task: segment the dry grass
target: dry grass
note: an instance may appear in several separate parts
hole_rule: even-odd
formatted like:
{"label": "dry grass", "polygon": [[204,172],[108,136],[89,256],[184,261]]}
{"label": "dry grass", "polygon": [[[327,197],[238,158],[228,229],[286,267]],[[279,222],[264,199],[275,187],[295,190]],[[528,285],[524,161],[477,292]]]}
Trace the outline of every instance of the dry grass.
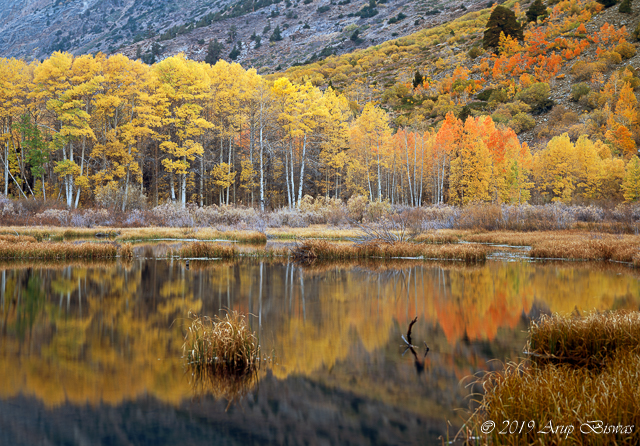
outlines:
{"label": "dry grass", "polygon": [[13,243],[18,243],[23,242],[27,243],[32,242],[37,242],[36,238],[32,237],[33,236],[15,235],[0,235],[0,241],[4,242]]}
{"label": "dry grass", "polygon": [[42,242],[27,241],[9,242],[4,240],[0,240],[0,259],[32,259],[49,260],[72,259],[100,259],[115,258],[117,255],[117,248],[113,244],[93,243],[70,244],[66,243]]}
{"label": "dry grass", "polygon": [[627,353],[640,353],[640,312],[619,311],[604,314],[594,313],[584,317],[571,317],[549,316],[543,315],[539,321],[531,323],[529,330],[529,339],[525,350],[532,355],[532,361],[541,363],[562,361],[576,363],[601,364],[606,360],[622,352]]}
{"label": "dry grass", "polygon": [[131,243],[126,243],[121,245],[119,254],[121,258],[126,259],[132,259],[134,255],[133,248]]}
{"label": "dry grass", "polygon": [[327,240],[346,240],[358,237],[362,235],[361,231],[357,229],[339,229],[331,228],[326,225],[311,225],[306,228],[277,228],[267,229],[266,233],[269,238],[286,240],[301,239],[317,239],[319,238]]}
{"label": "dry grass", "polygon": [[586,236],[583,237],[563,240],[551,240],[535,243],[529,254],[532,258],[561,258],[579,260],[612,260],[626,262],[633,262],[633,258],[640,251],[640,246],[637,241],[630,241],[631,237],[599,236],[597,238]]}
{"label": "dry grass", "polygon": [[271,258],[288,258],[291,253],[290,249],[285,247],[271,247],[269,248],[259,248],[243,250],[241,251],[241,255],[247,257],[252,257],[268,259]]}
{"label": "dry grass", "polygon": [[[530,360],[506,364],[503,370],[488,373],[481,380],[485,394],[478,409],[467,423],[475,436],[492,444],[570,444],[635,445],[640,443],[640,401],[637,397],[637,390],[640,386],[640,346],[640,312],[610,312],[605,314],[592,314],[585,317],[544,317],[539,321],[530,325],[527,348],[532,354]],[[487,436],[481,433],[481,425],[490,421],[495,422],[495,429]]]}
{"label": "dry grass", "polygon": [[532,246],[528,254],[531,258],[586,260],[611,260],[631,263],[640,251],[640,237],[635,235],[616,235],[575,231],[557,231],[523,232],[500,231],[487,233],[466,234],[461,237],[465,240],[478,243],[501,244],[516,246]]}
{"label": "dry grass", "polygon": [[451,245],[429,245],[404,242],[392,243],[372,242],[352,245],[331,243],[323,240],[311,240],[298,245],[293,251],[293,257],[302,260],[336,260],[380,258],[420,257],[427,259],[461,260],[470,262],[486,261],[487,248],[483,246],[471,244]]}
{"label": "dry grass", "polygon": [[207,228],[194,229],[188,228],[171,228],[157,227],[135,228],[76,228],[54,227],[39,227],[33,228],[16,226],[0,228],[0,234],[32,236],[39,241],[50,239],[58,240],[80,238],[93,238],[98,234],[110,237],[117,237],[117,241],[140,241],[164,239],[230,240],[248,243],[264,244],[267,240],[266,234],[256,231],[243,231],[237,230],[223,231]]}
{"label": "dry grass", "polygon": [[244,316],[235,311],[231,311],[226,314],[224,318],[217,316],[212,318],[189,313],[190,325],[187,329],[183,345],[183,352],[186,365],[193,370],[205,369],[217,373],[225,373],[242,374],[257,369],[259,364],[260,346],[256,334],[249,329]]}
{"label": "dry grass", "polygon": [[239,256],[239,252],[236,246],[232,244],[226,243],[196,242],[183,245],[178,252],[179,256],[183,258],[221,258],[225,259],[230,258],[235,258]]}
{"label": "dry grass", "polygon": [[448,232],[428,232],[419,234],[412,240],[417,243],[434,244],[450,244],[459,242],[459,235],[454,233]]}
{"label": "dry grass", "polygon": [[263,233],[256,231],[240,231],[236,230],[228,231],[220,231],[208,228],[199,229],[179,228],[126,228],[121,230],[121,234],[117,240],[127,241],[170,239],[186,239],[209,240],[228,240],[249,243],[264,244],[267,240],[267,236]]}
{"label": "dry grass", "polygon": [[[509,363],[502,371],[491,373],[484,381],[485,394],[480,410],[481,415],[472,423],[479,438],[487,438],[478,431],[482,423],[491,420],[496,426],[489,438],[491,444],[521,445],[528,444],[556,445],[561,443],[575,445],[636,445],[640,443],[640,401],[637,397],[637,390],[640,386],[640,356],[633,354],[623,354],[606,365],[604,369],[595,372],[585,367],[577,368],[563,364],[534,365],[530,367],[523,363]],[[524,422],[524,427],[521,434],[500,434],[501,429],[512,427],[518,432]],[[607,426],[621,427],[625,433],[605,432]],[[560,425],[567,427],[550,433],[550,425],[556,430]],[[602,422],[600,434],[594,432],[598,427],[597,421]]]}
{"label": "dry grass", "polygon": [[473,233],[466,233],[462,235],[462,239],[470,242],[494,244],[517,246],[531,246],[544,241],[553,241],[584,236],[586,233],[578,233],[571,231],[550,231],[528,232],[500,231],[493,232]]}

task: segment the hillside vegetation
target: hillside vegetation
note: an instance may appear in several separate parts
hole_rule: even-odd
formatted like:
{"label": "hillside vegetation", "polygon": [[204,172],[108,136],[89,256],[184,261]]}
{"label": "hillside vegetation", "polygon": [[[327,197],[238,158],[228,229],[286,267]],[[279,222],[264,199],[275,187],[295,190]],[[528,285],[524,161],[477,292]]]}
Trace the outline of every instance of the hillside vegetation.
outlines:
{"label": "hillside vegetation", "polygon": [[365,0],[164,0],[160,1],[140,0],[0,0],[0,54],[6,57],[19,57],[29,61],[45,58],[55,51],[66,51],[76,55],[101,52],[107,54],[120,53],[152,63],[183,52],[189,59],[202,61],[209,57],[214,63],[218,58],[240,62],[245,66],[269,71],[322,58],[330,54],[340,54],[368,46],[458,17],[466,11],[481,7],[478,0],[449,2],[441,0]]}
{"label": "hillside vegetation", "polygon": [[[628,63],[637,52],[628,29],[607,23],[621,20],[622,15],[595,2],[571,0],[552,5],[546,18],[526,26],[521,39],[501,36],[495,48],[480,49],[480,42],[491,10],[469,14],[448,24],[362,51],[291,69],[282,75],[262,76],[235,63],[220,61],[213,65],[174,55],[150,66],[122,55],[73,56],[58,51],[42,63],[0,59],[0,112],[4,192],[18,198],[64,198],[68,208],[96,205],[123,211],[169,200],[181,204],[250,204],[262,209],[309,204],[308,194],[329,208],[344,200],[369,200],[383,211],[391,205],[464,204],[483,202],[514,204],[555,202],[578,203],[636,201],[640,195],[640,162],[637,157],[638,117],[636,93],[640,80]],[[515,5],[516,17],[526,15]],[[378,88],[388,75],[387,88]]]}

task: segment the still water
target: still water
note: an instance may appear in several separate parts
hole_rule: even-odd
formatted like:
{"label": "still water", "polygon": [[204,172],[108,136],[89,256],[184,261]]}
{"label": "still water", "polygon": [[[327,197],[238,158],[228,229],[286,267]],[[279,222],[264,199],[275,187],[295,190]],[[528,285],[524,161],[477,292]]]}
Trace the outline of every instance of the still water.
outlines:
{"label": "still water", "polygon": [[[500,367],[500,361],[516,360],[522,354],[528,321],[543,313],[640,308],[640,281],[632,268],[606,264],[489,261],[481,266],[416,262],[299,265],[291,263],[249,261],[192,263],[188,270],[182,262],[142,259],[129,263],[67,264],[0,264],[0,445],[348,444],[439,444],[457,432],[472,405],[470,376]],[[250,314],[249,323],[259,333],[263,354],[269,358],[256,377],[231,403],[218,396],[230,394],[218,388],[193,388],[180,360],[183,331],[189,310],[206,315],[221,314],[227,308]],[[401,338],[414,316],[413,343],[422,346],[417,357],[403,350]],[[424,356],[425,342],[431,350]]]}

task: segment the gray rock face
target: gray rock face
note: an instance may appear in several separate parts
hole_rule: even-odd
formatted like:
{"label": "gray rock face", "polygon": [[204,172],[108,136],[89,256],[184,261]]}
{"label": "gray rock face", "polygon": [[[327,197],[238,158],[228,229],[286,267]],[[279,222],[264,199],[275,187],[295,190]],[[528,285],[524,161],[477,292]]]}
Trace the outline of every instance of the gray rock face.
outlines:
{"label": "gray rock face", "polygon": [[[28,61],[45,58],[55,51],[66,51],[77,54],[102,52],[108,54],[119,52],[133,58],[141,55],[146,62],[153,62],[152,47],[156,44],[155,61],[182,52],[191,59],[204,60],[209,41],[216,38],[225,45],[221,56],[229,61],[229,52],[240,42],[243,50],[236,60],[246,66],[264,67],[268,72],[277,66],[285,67],[298,63],[320,59],[331,53],[340,54],[406,35],[462,15],[465,11],[457,7],[446,8],[435,2],[425,3],[406,0],[389,0],[375,5],[376,14],[370,17],[360,12],[370,3],[360,0],[317,0],[306,3],[302,0],[218,0],[22,0],[0,0],[0,56],[22,58]],[[283,40],[274,42],[269,39],[276,26],[280,27]],[[484,5],[464,2],[468,10],[479,9]],[[252,42],[251,35],[261,36],[261,46]],[[233,26],[237,35],[232,39],[228,36]],[[359,31],[358,38],[351,39],[355,29]]]}

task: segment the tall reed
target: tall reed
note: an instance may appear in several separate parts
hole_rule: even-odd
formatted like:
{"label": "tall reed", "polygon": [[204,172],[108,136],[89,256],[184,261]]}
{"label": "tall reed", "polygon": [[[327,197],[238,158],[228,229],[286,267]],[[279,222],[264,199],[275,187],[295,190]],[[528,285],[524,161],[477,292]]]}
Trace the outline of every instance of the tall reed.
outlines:
{"label": "tall reed", "polygon": [[623,311],[601,314],[544,317],[538,322],[531,322],[526,350],[531,359],[506,364],[502,370],[488,373],[478,380],[485,392],[478,409],[471,417],[468,424],[475,437],[489,444],[504,445],[538,444],[543,445],[569,444],[582,445],[640,445],[640,401],[637,397],[637,391],[640,387],[640,349],[638,342],[640,335],[640,314]]}
{"label": "tall reed", "polygon": [[601,364],[605,361],[621,353],[640,353],[640,313],[633,311],[618,311],[605,313],[592,313],[584,317],[574,316],[562,317],[557,315],[553,316],[543,315],[539,321],[532,321],[529,328],[529,336],[525,351],[531,355],[534,362],[545,363],[549,361],[565,361],[594,364]]}
{"label": "tall reed", "polygon": [[257,368],[259,364],[260,346],[256,334],[249,329],[244,316],[236,311],[228,311],[224,318],[217,316],[212,318],[189,313],[190,325],[187,329],[183,345],[183,351],[187,366],[195,368],[207,367],[211,370],[217,372],[244,373]]}

